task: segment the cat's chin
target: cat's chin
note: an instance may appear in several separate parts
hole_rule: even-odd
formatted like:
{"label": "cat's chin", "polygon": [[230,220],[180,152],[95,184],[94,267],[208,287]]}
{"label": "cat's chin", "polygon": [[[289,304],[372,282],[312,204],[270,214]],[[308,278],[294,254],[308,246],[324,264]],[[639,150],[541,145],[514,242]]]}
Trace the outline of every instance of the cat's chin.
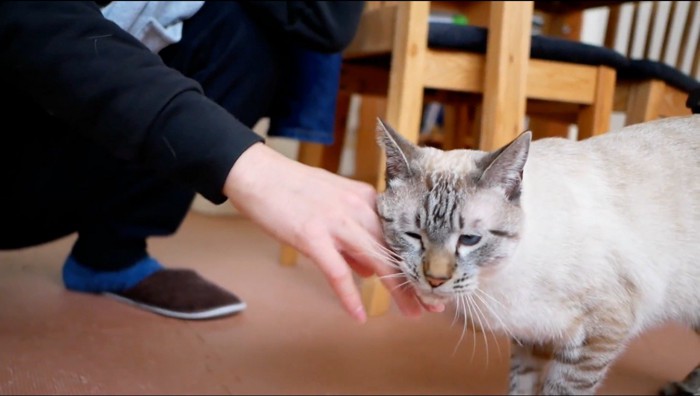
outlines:
{"label": "cat's chin", "polygon": [[449,302],[451,299],[449,296],[441,294],[437,294],[433,292],[425,292],[420,290],[416,293],[418,297],[423,304],[431,306],[436,306],[443,305]]}

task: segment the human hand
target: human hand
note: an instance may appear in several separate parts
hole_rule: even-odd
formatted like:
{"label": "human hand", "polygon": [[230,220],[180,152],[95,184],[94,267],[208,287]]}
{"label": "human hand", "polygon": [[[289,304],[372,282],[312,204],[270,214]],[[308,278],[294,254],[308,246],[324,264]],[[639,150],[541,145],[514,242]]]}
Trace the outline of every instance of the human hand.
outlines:
{"label": "human hand", "polygon": [[[360,322],[365,322],[366,316],[359,293],[352,276],[351,268],[361,276],[378,275],[390,291],[400,310],[407,316],[418,316],[421,311],[421,306],[411,288],[401,288],[399,278],[390,276],[396,272],[385,252],[380,224],[375,209],[376,192],[370,185],[345,178],[318,168],[310,167],[289,159],[259,142],[253,145],[241,155],[228,175],[223,191],[235,207],[276,238],[291,245],[311,259],[323,272],[347,311]],[[440,311],[444,307],[425,307],[433,311]]]}

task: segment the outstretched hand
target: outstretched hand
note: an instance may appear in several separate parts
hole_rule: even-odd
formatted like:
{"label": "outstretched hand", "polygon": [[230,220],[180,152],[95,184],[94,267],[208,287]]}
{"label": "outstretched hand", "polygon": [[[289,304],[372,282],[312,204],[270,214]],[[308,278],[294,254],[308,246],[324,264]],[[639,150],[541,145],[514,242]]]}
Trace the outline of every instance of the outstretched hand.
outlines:
{"label": "outstretched hand", "polygon": [[381,228],[375,209],[376,191],[368,184],[351,180],[317,168],[307,166],[287,158],[261,143],[257,143],[244,152],[230,171],[224,187],[224,193],[238,210],[248,216],[265,230],[279,240],[291,245],[311,259],[322,271],[347,311],[360,322],[367,320],[360,296],[352,275],[351,269],[363,277],[375,274],[381,277],[401,311],[408,316],[417,316],[423,311],[412,289],[398,287],[401,282],[397,277],[387,276],[397,272],[384,247]]}

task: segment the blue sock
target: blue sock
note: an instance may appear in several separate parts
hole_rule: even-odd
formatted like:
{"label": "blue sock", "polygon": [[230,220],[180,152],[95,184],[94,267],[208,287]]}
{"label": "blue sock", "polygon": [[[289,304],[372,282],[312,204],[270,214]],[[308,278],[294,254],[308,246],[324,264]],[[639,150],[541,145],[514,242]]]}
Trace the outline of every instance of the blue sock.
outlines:
{"label": "blue sock", "polygon": [[84,292],[100,293],[101,292],[120,292],[134,286],[147,277],[163,268],[160,263],[151,257],[147,257],[140,260],[130,267],[115,271],[100,271],[85,266],[79,263],[70,255],[64,264],[62,273],[65,287],[70,290]]}

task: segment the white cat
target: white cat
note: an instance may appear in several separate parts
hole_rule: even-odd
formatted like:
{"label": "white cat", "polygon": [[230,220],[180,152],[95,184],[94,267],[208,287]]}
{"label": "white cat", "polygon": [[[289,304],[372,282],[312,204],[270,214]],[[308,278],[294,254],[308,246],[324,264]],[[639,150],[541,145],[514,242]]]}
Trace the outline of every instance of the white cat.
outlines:
{"label": "white cat", "polygon": [[[411,144],[381,121],[378,127],[379,140],[387,155],[386,190],[379,198],[378,207],[388,245],[400,258],[399,267],[426,303],[459,299],[478,317],[476,323],[505,332],[513,339],[510,394],[593,394],[610,366],[632,337],[649,327],[671,320],[682,322],[700,332],[700,114],[639,124],[582,141],[551,138],[533,141],[528,131],[503,148],[493,153],[471,150],[445,151]],[[682,382],[672,384],[665,392],[700,392],[700,365]]]}

